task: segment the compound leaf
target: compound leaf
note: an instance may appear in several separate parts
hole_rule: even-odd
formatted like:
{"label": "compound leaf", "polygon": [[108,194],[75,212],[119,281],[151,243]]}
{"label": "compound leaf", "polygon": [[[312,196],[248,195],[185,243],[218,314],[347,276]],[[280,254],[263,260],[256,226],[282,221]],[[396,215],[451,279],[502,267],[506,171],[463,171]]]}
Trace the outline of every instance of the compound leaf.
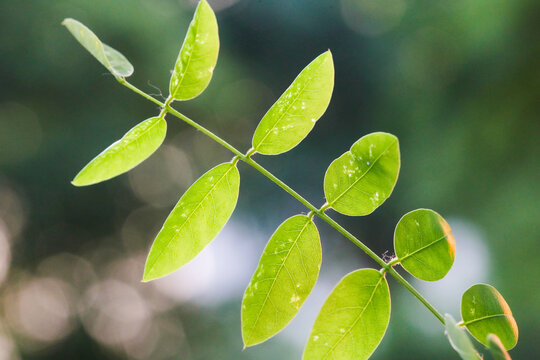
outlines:
{"label": "compound leaf", "polygon": [[159,233],[154,241],[147,259],[144,272],[143,281],[149,281],[166,275],[178,269],[190,261],[208,245],[222,229],[234,211],[238,197],[240,178],[236,165],[232,163],[223,163],[210,170],[202,176],[186,191],[168,217]]}
{"label": "compound leaf", "polygon": [[100,40],[93,32],[84,25],[78,21],[67,17],[62,23],[67,28],[80,44],[116,77],[128,77],[133,73],[134,69],[130,62],[118,51],[103,43]]}
{"label": "compound leaf", "polygon": [[316,58],[301,72],[289,87],[266,113],[256,129],[252,142],[253,148],[261,154],[274,155],[285,152],[295,147],[307,136],[314,126],[316,121],[323,115],[327,108],[332,94],[334,82],[334,70],[331,52],[327,51]]}
{"label": "compound leaf", "polygon": [[490,352],[493,356],[495,360],[511,360],[511,358],[501,341],[495,334],[489,334],[487,338],[488,347]]}
{"label": "compound leaf", "polygon": [[119,140],[114,143],[97,156],[78,173],[71,183],[76,186],[83,186],[95,184],[112,178],[130,170],[149,157],[155,151],[159,148],[165,138],[167,126],[166,122],[163,118],[157,117],[153,117],[142,122],[130,130]]}
{"label": "compound leaf", "polygon": [[381,132],[376,132],[363,137],[353,144],[350,150],[332,162],[326,172],[324,182],[324,190],[328,204],[337,211],[346,215],[357,216],[370,214],[390,196],[397,181],[400,167],[400,156],[398,139],[393,135]]}
{"label": "compound leaf", "polygon": [[420,279],[428,281],[433,281],[442,279],[448,272],[452,266],[455,258],[455,242],[449,226],[445,220],[435,211],[427,209],[418,209],[405,214],[398,223],[395,230],[394,239],[395,252],[402,266],[411,274]]}
{"label": "compound leaf", "polygon": [[175,65],[174,71],[170,80],[170,93],[173,98],[177,100],[186,100],[191,99],[201,94],[208,85],[212,77],[215,66],[217,61],[219,49],[219,40],[217,20],[213,11],[206,0],[201,0],[196,10],[188,30]]}
{"label": "compound leaf", "polygon": [[325,302],[315,322],[303,355],[303,360],[332,359],[350,359],[361,360],[368,359],[381,341],[387,328],[390,316],[390,295],[386,279],[379,271],[372,269],[361,269],[353,272],[345,276],[337,285]]}
{"label": "compound leaf", "polygon": [[459,326],[456,323],[452,316],[448,314],[445,314],[445,323],[446,335],[448,336],[450,344],[463,360],[481,360],[482,358],[477,352],[474,347],[469,337],[465,331]]}
{"label": "compound leaf", "polygon": [[499,338],[505,349],[510,350],[516,345],[518,338],[518,328],[509,306],[501,295],[494,287],[484,284],[478,284],[470,287],[462,296],[461,309],[461,314],[465,325],[471,334],[481,343],[488,346],[487,338],[489,334],[494,334]]}
{"label": "compound leaf", "polygon": [[311,219],[304,215],[297,215],[288,219],[280,225],[270,239],[263,253],[258,266],[245,292],[242,304],[242,333],[245,346],[251,346],[265,341],[280,331],[294,318],[316,283],[321,265],[321,248],[319,234],[315,225]]}

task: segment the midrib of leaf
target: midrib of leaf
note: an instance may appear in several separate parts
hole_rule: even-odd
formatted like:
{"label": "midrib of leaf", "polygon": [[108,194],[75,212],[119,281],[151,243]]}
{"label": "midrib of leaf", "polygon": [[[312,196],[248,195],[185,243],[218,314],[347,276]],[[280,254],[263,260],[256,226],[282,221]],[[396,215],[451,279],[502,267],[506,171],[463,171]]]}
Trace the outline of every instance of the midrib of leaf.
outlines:
{"label": "midrib of leaf", "polygon": [[[193,215],[198,209],[206,199],[214,190],[217,186],[228,174],[234,167],[234,165],[226,171],[212,187],[200,202],[196,206],[186,219],[182,224],[178,230],[184,229],[182,228],[188,223]],[[178,236],[179,231],[177,231],[171,238],[167,243],[165,247],[161,250],[153,264],[151,266],[148,272],[150,274],[153,270],[157,261],[163,253]]]}
{"label": "midrib of leaf", "polygon": [[[175,90],[175,95],[177,91],[178,92],[181,87],[182,84],[190,64],[194,52],[193,50],[190,54],[185,68],[184,75],[182,75],[180,80]],[[199,18],[199,14],[197,14],[197,16],[195,28],[195,39],[197,38],[196,37],[199,32],[199,23],[200,25]],[[181,63],[181,55],[182,49],[179,56],[180,61]],[[196,45],[196,41],[194,39],[194,41]],[[194,47],[195,49],[195,44]]]}
{"label": "midrib of leaf", "polygon": [[[295,98],[294,101],[291,102],[287,108],[267,132],[261,140],[255,147],[257,149],[262,144],[263,144],[266,139],[270,134],[277,126],[283,119],[293,105],[300,97],[311,83],[316,76],[311,76],[307,82]],[[323,64],[326,59],[317,67],[317,72]],[[294,80],[293,83],[294,85]]]}
{"label": "midrib of leaf", "polygon": [[[79,22],[84,28],[94,35],[97,40],[100,51],[105,61],[108,66],[106,66],[110,71],[112,70],[114,76],[117,76],[116,72],[116,68],[115,70],[110,63],[108,58],[105,52],[104,45],[100,38],[94,33],[85,25]],[[75,20],[76,21],[78,22],[79,21]]]}
{"label": "midrib of leaf", "polygon": [[475,323],[479,321],[491,319],[491,318],[504,317],[510,318],[510,315],[508,314],[500,313],[502,314],[497,314],[489,315],[474,319],[463,323],[463,326],[467,326],[471,324]]}
{"label": "midrib of leaf", "polygon": [[[159,120],[155,122],[156,123],[152,125],[147,129],[145,130],[139,135],[133,139],[125,143],[125,148],[126,147],[141,138],[151,130],[160,123],[160,121],[164,120],[163,118],[159,118]],[[121,137],[121,139],[116,142],[120,142],[122,139]],[[111,145],[114,146],[114,145],[115,144]],[[140,152],[140,149],[139,150]]]}
{"label": "midrib of leaf", "polygon": [[[253,330],[257,325],[263,310],[266,304],[270,297],[270,295],[277,280],[288,258],[292,252],[292,250],[297,243],[300,238],[307,227],[311,220],[308,220],[301,230],[297,237],[295,239],[290,248],[281,265],[276,273],[276,275],[273,280],[267,295],[257,315],[257,317],[252,327],[251,327],[248,339],[247,338],[246,343],[250,343],[249,342],[253,336]],[[296,292],[296,290],[293,285],[294,292]],[[299,250],[300,256],[302,256],[300,251]],[[277,313],[277,307],[276,310]]]}
{"label": "midrib of leaf", "polygon": [[398,260],[402,261],[428,248],[445,239],[448,238],[448,235],[445,235],[440,238],[416,250],[411,253],[409,253],[400,259]]}
{"label": "midrib of leaf", "polygon": [[107,63],[114,74],[112,75],[119,76],[116,73],[120,72],[111,64],[107,55],[105,51],[105,45],[114,50],[116,50],[115,49],[106,44],[105,44],[100,41],[102,51]]}
{"label": "midrib of leaf", "polygon": [[362,318],[363,314],[372,301],[373,298],[377,290],[379,285],[384,277],[381,276],[379,280],[375,286],[373,291],[365,306],[362,310],[361,312],[350,327],[334,345],[324,356],[322,360],[326,359],[343,340],[352,330],[356,325],[358,321]]}
{"label": "midrib of leaf", "polygon": [[[367,174],[368,174],[371,169],[379,160],[396,142],[396,140],[394,140],[373,162],[360,177],[356,180],[342,192],[339,196],[334,199],[330,205],[331,206],[334,204],[343,196],[353,187]],[[353,154],[351,150],[349,150],[354,158],[357,160],[355,155]]]}

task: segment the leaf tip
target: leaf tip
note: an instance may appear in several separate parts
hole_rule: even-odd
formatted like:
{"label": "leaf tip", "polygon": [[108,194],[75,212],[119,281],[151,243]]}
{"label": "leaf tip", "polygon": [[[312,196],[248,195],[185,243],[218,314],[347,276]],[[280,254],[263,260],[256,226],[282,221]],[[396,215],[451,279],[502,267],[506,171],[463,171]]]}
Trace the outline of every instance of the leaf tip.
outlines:
{"label": "leaf tip", "polygon": [[325,60],[329,60],[330,63],[333,67],[333,55],[330,49],[327,50],[319,56],[325,59]]}
{"label": "leaf tip", "polygon": [[82,181],[81,180],[79,176],[76,176],[71,182],[72,185],[77,187],[81,187],[90,184],[87,184]]}
{"label": "leaf tip", "polygon": [[[143,276],[141,280],[141,282],[145,283],[153,280],[159,277],[161,276],[155,276],[154,271],[155,270],[153,266],[149,264],[149,259],[147,259],[144,269]],[[152,249],[151,248],[150,253],[152,253]]]}
{"label": "leaf tip", "polygon": [[210,5],[207,0],[200,0],[198,5],[197,8],[198,10],[199,8],[200,7],[204,7],[209,9],[213,11]]}
{"label": "leaf tip", "polygon": [[142,283],[146,283],[151,281],[155,279],[155,277],[151,276],[149,271],[146,271],[145,269],[143,276],[141,280]]}

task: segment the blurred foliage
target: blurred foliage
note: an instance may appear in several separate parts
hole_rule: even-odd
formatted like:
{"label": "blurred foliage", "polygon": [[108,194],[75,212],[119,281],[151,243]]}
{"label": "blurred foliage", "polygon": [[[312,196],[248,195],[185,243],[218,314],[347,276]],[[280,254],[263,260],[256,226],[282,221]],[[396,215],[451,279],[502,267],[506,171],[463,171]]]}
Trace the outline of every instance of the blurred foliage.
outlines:
{"label": "blurred foliage", "polygon": [[[235,216],[222,235],[186,271],[156,284],[140,284],[145,254],[169,210],[193,180],[216,163],[233,155],[171,117],[165,146],[139,168],[110,182],[78,190],[68,183],[86,162],[139,121],[157,114],[156,107],[122,87],[59,26],[64,17],[74,17],[91,27],[100,38],[126,55],[135,67],[133,83],[156,94],[167,91],[169,77],[194,8],[192,2],[165,0],[147,1],[107,0],[0,1],[0,273],[0,359],[128,358],[139,359],[298,359],[316,313],[330,289],[347,270],[374,265],[358,250],[321,223],[324,260],[320,281],[299,318],[281,335],[262,345],[241,352],[240,300],[266,240],[282,220],[305,209],[253,170],[241,165],[243,191]],[[258,157],[262,163],[315,204],[323,203],[322,182],[327,165],[366,132],[389,131],[400,138],[403,165],[396,190],[386,204],[367,218],[336,217],[378,253],[392,248],[393,228],[402,214],[418,207],[432,208],[443,215],[455,229],[457,241],[456,280],[445,287],[441,295],[457,300],[472,281],[492,282],[506,298],[520,327],[520,341],[511,354],[517,359],[530,359],[540,351],[536,338],[540,321],[540,289],[536,274],[540,274],[540,263],[533,258],[539,249],[540,187],[539,57],[540,3],[535,0],[458,0],[450,2],[419,0],[262,1],[215,0],[222,45],[213,81],[201,97],[175,106],[242,149],[247,149],[258,120],[311,58],[330,47],[335,60],[336,86],[330,108],[301,146],[277,159]],[[434,318],[394,282],[390,281],[394,306],[389,331],[374,359],[399,355],[400,359],[455,359],[455,355]],[[458,317],[459,302],[436,301],[435,284],[418,283],[442,310]],[[220,268],[220,257],[234,259],[234,268]]]}

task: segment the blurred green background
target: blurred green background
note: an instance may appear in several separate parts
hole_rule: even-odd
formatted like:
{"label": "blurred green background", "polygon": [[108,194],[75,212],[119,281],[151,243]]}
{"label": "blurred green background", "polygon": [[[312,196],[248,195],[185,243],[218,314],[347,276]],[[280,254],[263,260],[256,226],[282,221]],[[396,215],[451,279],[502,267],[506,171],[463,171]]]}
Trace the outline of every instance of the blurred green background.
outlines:
{"label": "blurred green background", "polygon": [[[299,359],[313,321],[330,290],[343,275],[356,268],[377,265],[323,222],[319,222],[324,256],[319,283],[296,319],[282,333],[262,345],[242,350],[240,327],[240,300],[268,237],[285,218],[307,210],[253,169],[241,164],[242,181],[239,205],[232,219],[214,243],[185,268],[164,279],[145,284],[140,283],[145,256],[158,229],[182,193],[204,171],[233,155],[171,116],[166,144],[154,155],[131,173],[92,187],[74,188],[69,182],[83,165],[134,125],[158,112],[156,106],[119,85],[59,24],[65,16],[78,19],[95,31],[103,40],[126,55],[136,68],[131,81],[149,93],[167,95],[169,77],[194,9],[194,2],[173,0],[0,1],[0,359]],[[370,217],[353,218],[332,214],[380,255],[391,248],[394,225],[405,212],[421,207],[433,208],[449,221],[457,242],[457,259],[447,278],[435,284],[411,280],[440,310],[458,317],[461,293],[473,283],[490,282],[502,293],[513,310],[520,329],[520,341],[512,353],[515,359],[534,359],[539,353],[540,296],[538,255],[540,234],[540,40],[540,1],[462,0],[447,1],[403,0],[276,1],[209,0],[217,14],[221,39],[220,57],[210,86],[200,98],[174,106],[245,151],[259,119],[306,64],[330,47],[336,66],[336,84],[331,106],[307,139],[291,152],[277,157],[257,156],[257,160],[318,206],[323,203],[322,179],[327,165],[360,137],[372,131],[387,131],[399,136],[402,154],[401,176],[392,197]],[[392,317],[388,332],[372,359],[457,359],[435,318],[395,281],[389,279],[393,300]]]}

